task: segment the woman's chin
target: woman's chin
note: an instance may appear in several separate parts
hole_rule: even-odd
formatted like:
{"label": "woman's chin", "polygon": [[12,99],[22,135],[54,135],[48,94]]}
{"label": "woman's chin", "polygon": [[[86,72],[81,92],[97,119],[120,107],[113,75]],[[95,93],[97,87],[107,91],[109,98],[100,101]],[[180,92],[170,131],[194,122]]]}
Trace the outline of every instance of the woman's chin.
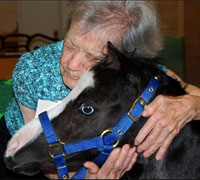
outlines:
{"label": "woman's chin", "polygon": [[64,83],[68,88],[73,89],[77,83],[78,81],[78,79],[75,79],[69,78],[68,77],[64,79]]}

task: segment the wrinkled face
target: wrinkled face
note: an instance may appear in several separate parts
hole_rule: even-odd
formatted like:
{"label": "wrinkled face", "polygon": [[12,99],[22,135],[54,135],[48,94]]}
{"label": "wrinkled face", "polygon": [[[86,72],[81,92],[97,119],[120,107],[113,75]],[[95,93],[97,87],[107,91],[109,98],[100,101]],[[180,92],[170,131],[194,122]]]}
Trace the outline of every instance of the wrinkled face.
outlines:
{"label": "wrinkled face", "polygon": [[61,57],[60,65],[61,71],[65,85],[72,89],[76,84],[85,71],[93,66],[100,61],[105,57],[105,51],[107,46],[107,42],[109,39],[104,40],[103,37],[104,37],[102,33],[101,33],[97,35],[97,34],[93,32],[83,33],[80,28],[77,24],[72,24],[65,38],[64,44],[63,47],[63,51]]}

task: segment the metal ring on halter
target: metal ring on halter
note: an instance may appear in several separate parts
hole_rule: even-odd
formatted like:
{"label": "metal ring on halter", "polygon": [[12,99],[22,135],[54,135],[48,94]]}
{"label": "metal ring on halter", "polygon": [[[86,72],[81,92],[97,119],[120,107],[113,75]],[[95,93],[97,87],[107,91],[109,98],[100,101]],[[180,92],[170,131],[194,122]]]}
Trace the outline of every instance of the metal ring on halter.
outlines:
{"label": "metal ring on halter", "polygon": [[64,153],[63,146],[64,144],[59,138],[57,143],[49,144],[48,147],[48,151],[49,155],[53,158],[57,155],[53,153],[53,149],[56,148],[58,148],[59,152],[58,154],[63,154],[63,156],[67,155]]}
{"label": "metal ring on halter", "polygon": [[[107,134],[113,131],[111,130],[114,128],[109,128],[105,130],[101,133],[100,138],[101,136],[101,138]],[[116,146],[117,148],[118,143],[119,145],[120,140],[118,139],[115,143],[116,144],[113,144],[114,149]]]}

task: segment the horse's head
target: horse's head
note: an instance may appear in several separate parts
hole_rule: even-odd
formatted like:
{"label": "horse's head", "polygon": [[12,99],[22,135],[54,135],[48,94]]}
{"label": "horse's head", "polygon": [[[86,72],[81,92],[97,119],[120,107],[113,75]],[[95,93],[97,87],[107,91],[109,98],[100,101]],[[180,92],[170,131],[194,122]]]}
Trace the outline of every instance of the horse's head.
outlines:
{"label": "horse's head", "polygon": [[[48,114],[57,137],[64,143],[69,143],[91,138],[99,135],[106,129],[115,126],[116,124],[128,110],[133,102],[145,88],[149,81],[152,74],[159,76],[160,79],[166,83],[162,86],[166,86],[171,79],[165,76],[163,72],[150,63],[143,62],[143,59],[132,59],[128,58],[121,53],[110,43],[108,43],[109,52],[107,57],[101,62],[85,73],[70,94],[58,105],[48,111]],[[8,167],[16,172],[31,175],[37,173],[40,169],[55,168],[54,161],[48,154],[48,145],[46,141],[38,118],[36,118],[20,129],[12,138],[9,142],[5,155],[5,162]],[[93,149],[88,151],[83,152],[70,155],[66,157],[67,164],[69,168],[78,168],[84,161],[93,159],[97,155],[98,151]],[[135,126],[129,130],[120,143],[120,145],[127,143],[133,144],[133,140],[138,131],[138,126]]]}

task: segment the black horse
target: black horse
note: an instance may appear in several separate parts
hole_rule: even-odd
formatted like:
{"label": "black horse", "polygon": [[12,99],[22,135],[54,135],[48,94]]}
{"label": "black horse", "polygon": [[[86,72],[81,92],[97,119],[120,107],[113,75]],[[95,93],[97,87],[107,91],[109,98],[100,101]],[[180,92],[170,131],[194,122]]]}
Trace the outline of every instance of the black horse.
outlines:
{"label": "black horse", "polygon": [[[166,75],[166,73],[159,69],[158,65],[150,59],[138,58],[128,58],[120,52],[109,42],[108,47],[109,51],[108,55],[105,59],[85,73],[70,94],[64,99],[62,103],[48,111],[49,118],[57,135],[62,142],[69,143],[91,138],[100,135],[106,128],[114,127],[117,123],[128,111],[131,105],[141,94],[148,84],[152,76],[157,76],[159,79],[159,86],[153,98],[160,94],[175,96],[187,94],[182,88],[179,82]],[[184,179],[200,178],[200,125],[197,120],[186,125],[172,143],[162,161],[156,161],[154,155],[149,158],[145,159],[140,156],[131,171],[125,174],[124,178],[158,179],[160,178],[171,179],[179,178]],[[5,155],[5,162],[8,168],[18,173],[29,175],[34,175],[42,169],[55,169],[54,160],[49,156],[47,148],[48,146],[38,118],[36,118],[19,130],[12,138],[9,142]],[[72,169],[78,168],[87,160],[92,160],[98,155],[98,150],[94,149],[80,152],[66,156],[67,166]],[[133,147],[134,139],[147,118],[140,117],[138,121],[130,128],[120,141],[119,146],[129,142]]]}

